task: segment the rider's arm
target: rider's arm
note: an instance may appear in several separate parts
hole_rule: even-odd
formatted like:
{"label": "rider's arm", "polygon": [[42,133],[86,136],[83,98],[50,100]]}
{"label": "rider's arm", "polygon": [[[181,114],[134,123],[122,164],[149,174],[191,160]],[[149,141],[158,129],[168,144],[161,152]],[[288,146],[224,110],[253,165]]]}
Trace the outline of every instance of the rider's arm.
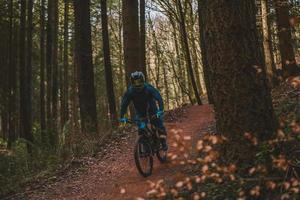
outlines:
{"label": "rider's arm", "polygon": [[163,99],[160,93],[157,89],[152,86],[150,86],[150,89],[151,93],[156,101],[158,102],[159,108],[160,111],[164,111],[164,106]]}
{"label": "rider's arm", "polygon": [[124,95],[122,99],[121,106],[121,108],[120,117],[123,118],[127,111],[127,108],[131,100],[131,93],[129,88]]}

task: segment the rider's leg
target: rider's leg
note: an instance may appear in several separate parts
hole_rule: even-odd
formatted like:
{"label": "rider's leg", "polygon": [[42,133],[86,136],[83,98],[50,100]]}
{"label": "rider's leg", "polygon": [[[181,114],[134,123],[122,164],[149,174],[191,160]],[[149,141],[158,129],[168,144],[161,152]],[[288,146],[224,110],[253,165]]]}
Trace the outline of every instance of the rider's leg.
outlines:
{"label": "rider's leg", "polygon": [[161,143],[163,148],[163,150],[167,150],[168,149],[167,140],[167,132],[165,127],[163,123],[163,119],[162,118],[158,118],[160,119],[151,120],[151,122],[157,129],[160,136]]}
{"label": "rider's leg", "polygon": [[[138,121],[137,125],[138,129],[138,132],[139,136],[143,138],[143,136],[145,136],[146,131],[147,121]],[[149,153],[149,149],[145,149],[148,148],[143,145],[143,148],[142,153],[147,153],[145,154]]]}

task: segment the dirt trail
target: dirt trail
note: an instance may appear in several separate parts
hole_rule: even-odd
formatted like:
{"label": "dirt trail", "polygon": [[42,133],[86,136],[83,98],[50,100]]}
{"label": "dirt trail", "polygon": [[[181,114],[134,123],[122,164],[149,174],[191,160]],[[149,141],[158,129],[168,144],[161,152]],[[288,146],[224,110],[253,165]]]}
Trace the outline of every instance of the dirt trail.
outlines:
{"label": "dirt trail", "polygon": [[[122,142],[118,148],[112,152],[108,148],[106,157],[100,161],[91,165],[87,171],[77,177],[62,181],[51,186],[47,186],[43,191],[39,191],[33,192],[29,198],[34,199],[90,199],[109,200],[134,199],[138,196],[143,196],[149,189],[147,180],[156,181],[162,179],[169,181],[175,178],[180,172],[180,167],[170,163],[165,164],[161,164],[155,159],[153,175],[147,178],[142,178],[137,172],[133,158],[133,149],[135,138],[135,136],[132,136]],[[191,136],[193,141],[197,140],[201,135],[201,130],[205,130],[213,121],[213,112],[211,107],[207,105],[202,106],[193,106],[188,108],[184,118],[176,122],[166,123],[169,135],[168,134],[169,144],[172,144],[174,131],[179,131],[179,134],[183,136]],[[170,152],[175,152],[176,148],[171,145],[169,145]],[[125,194],[120,193],[121,188],[126,190]]]}

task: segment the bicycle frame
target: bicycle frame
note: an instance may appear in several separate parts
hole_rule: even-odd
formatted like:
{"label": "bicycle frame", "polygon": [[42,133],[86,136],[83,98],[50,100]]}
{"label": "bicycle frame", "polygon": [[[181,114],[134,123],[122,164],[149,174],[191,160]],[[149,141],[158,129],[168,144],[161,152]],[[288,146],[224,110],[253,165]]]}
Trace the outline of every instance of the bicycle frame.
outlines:
{"label": "bicycle frame", "polygon": [[[141,135],[139,136],[141,137],[145,137],[145,139],[147,139],[152,149],[151,150],[153,155],[158,151],[159,151],[160,142],[159,139],[157,128],[150,122],[150,128],[148,124],[149,123],[145,123],[144,133]],[[139,125],[137,124],[144,121],[151,121],[149,118],[140,118],[142,119],[134,120],[129,120],[128,123],[133,124]],[[154,115],[154,116],[149,117],[152,119],[157,116]]]}

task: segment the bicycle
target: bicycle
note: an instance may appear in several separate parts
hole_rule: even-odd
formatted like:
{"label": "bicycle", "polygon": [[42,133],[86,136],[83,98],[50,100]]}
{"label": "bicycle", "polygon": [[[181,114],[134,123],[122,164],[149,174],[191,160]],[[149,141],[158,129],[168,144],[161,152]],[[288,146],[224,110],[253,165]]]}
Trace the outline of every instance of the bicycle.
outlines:
{"label": "bicycle", "polygon": [[[134,157],[136,166],[139,172],[143,177],[147,177],[151,175],[152,175],[153,167],[153,158],[156,154],[156,156],[160,162],[161,163],[165,163],[167,160],[167,151],[163,150],[158,131],[155,126],[153,126],[150,122],[150,129],[146,123],[144,129],[143,134],[139,135],[134,148]],[[140,119],[138,120],[129,120],[128,123],[133,124],[137,124],[143,120]]]}

